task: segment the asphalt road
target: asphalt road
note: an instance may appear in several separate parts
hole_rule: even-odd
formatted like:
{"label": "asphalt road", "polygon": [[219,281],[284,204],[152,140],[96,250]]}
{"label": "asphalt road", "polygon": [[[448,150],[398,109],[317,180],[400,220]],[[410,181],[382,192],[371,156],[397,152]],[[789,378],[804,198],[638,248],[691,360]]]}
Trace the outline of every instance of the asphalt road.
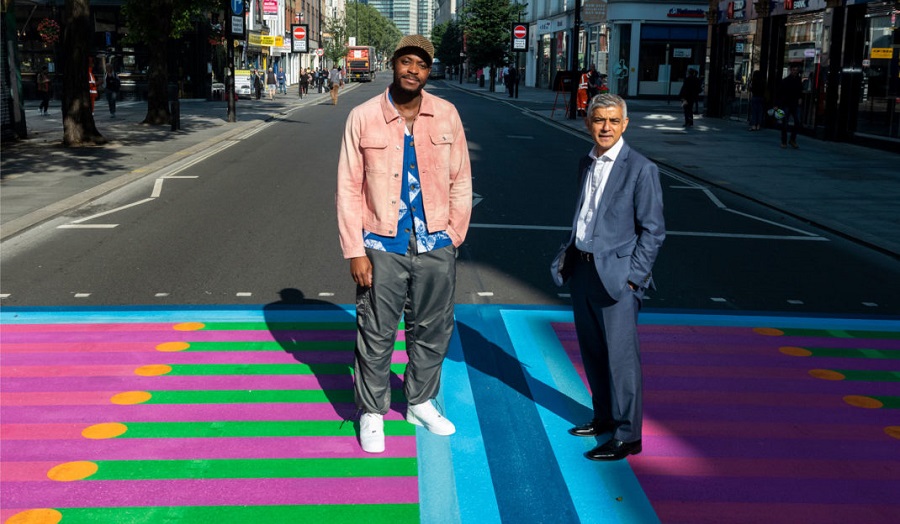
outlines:
{"label": "asphalt road", "polygon": [[[258,129],[251,135],[233,139],[4,243],[0,263],[4,306],[259,304],[273,303],[286,295],[339,304],[353,303],[355,290],[339,250],[334,209],[335,170],[343,124],[350,108],[381,91],[389,80],[385,74],[378,81],[345,93],[336,107],[328,101],[299,109]],[[647,308],[724,311],[889,315],[900,312],[900,270],[892,259],[735,196],[707,189],[685,174],[662,171],[668,235],[654,272],[659,288],[649,293]],[[472,157],[476,200],[469,236],[460,253],[457,302],[479,304],[566,304],[568,290],[555,288],[549,278],[548,265],[570,226],[577,192],[575,166],[591,146],[586,136],[532,117],[527,112],[437,83],[429,90],[456,103],[465,124]]]}

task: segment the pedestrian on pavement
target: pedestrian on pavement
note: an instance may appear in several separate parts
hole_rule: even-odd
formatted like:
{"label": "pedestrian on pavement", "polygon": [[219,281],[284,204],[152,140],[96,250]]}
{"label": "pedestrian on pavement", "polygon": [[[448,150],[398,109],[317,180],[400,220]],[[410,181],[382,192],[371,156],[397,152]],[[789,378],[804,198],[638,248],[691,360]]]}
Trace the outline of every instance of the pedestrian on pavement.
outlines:
{"label": "pedestrian on pavement", "polygon": [[385,92],[354,108],[348,118],[339,158],[336,204],[341,246],[344,258],[350,260],[350,271],[357,288],[356,310],[358,332],[355,355],[355,400],[362,413],[360,421],[360,442],[363,450],[370,453],[384,452],[383,416],[391,408],[390,367],[399,319],[404,316],[408,362],[404,376],[404,391],[408,404],[406,420],[440,436],[453,434],[456,427],[431,404],[439,390],[441,371],[454,327],[454,299],[457,249],[467,234],[472,208],[471,168],[465,133],[455,106],[423,90],[432,66],[434,45],[421,34],[402,37],[392,57],[393,81]]}
{"label": "pedestrian on pavement", "polygon": [[780,81],[779,94],[780,103],[775,106],[775,110],[782,109],[785,115],[781,120],[781,147],[786,148],[788,144],[788,123],[789,119],[793,119],[794,125],[791,131],[789,144],[795,149],[799,148],[796,140],[798,131],[802,129],[802,125],[800,117],[800,106],[803,87],[800,75],[800,65],[795,63],[790,65],[789,70],[789,74]]}
{"label": "pedestrian on pavement", "polygon": [[41,102],[39,106],[39,111],[41,115],[48,115],[50,95],[51,82],[47,66],[42,66],[36,77],[37,91],[41,98]]}
{"label": "pedestrian on pavement", "polygon": [[581,194],[569,238],[553,262],[551,272],[555,283],[560,286],[569,283],[576,331],[585,373],[592,394],[593,420],[568,430],[571,435],[589,437],[608,435],[607,440],[584,455],[590,460],[618,460],[642,451],[642,380],[637,328],[637,318],[645,290],[653,285],[651,270],[665,236],[662,195],[657,165],[630,148],[622,137],[628,125],[626,101],[617,95],[600,94],[591,101],[585,123],[595,145],[579,163],[579,182]]}
{"label": "pedestrian on pavement", "polygon": [[287,94],[286,77],[285,73],[283,69],[279,69],[276,75],[278,86],[278,90],[280,94]]}
{"label": "pedestrian on pavement", "polygon": [[120,81],[114,70],[111,68],[107,70],[107,74],[105,80],[105,92],[110,112],[111,118],[115,118],[116,114],[116,106],[118,94],[121,86]]}
{"label": "pedestrian on pavement", "polygon": [[582,70],[579,75],[579,83],[576,95],[576,116],[587,116],[587,109],[589,101],[588,91],[589,87],[589,74],[587,70]]}
{"label": "pedestrian on pavement", "polygon": [[684,122],[683,127],[692,127],[694,123],[693,115],[695,102],[699,99],[702,89],[702,85],[696,69],[692,68],[688,70],[688,74],[683,83],[679,95],[682,104],[684,116]]}
{"label": "pedestrian on pavement", "polygon": [[760,130],[764,116],[765,92],[765,81],[762,73],[759,69],[752,73],[749,87],[751,94],[750,107],[749,131],[755,131]]}
{"label": "pedestrian on pavement", "polygon": [[513,97],[515,94],[515,89],[517,85],[518,81],[518,72],[516,66],[510,66],[506,75],[506,85],[509,95],[509,97]]}
{"label": "pedestrian on pavement", "polygon": [[263,87],[263,81],[261,76],[258,70],[254,68],[251,73],[251,84],[254,90],[256,100],[260,100]]}
{"label": "pedestrian on pavement", "polygon": [[98,96],[98,91],[97,82],[93,72],[93,57],[89,57],[88,76],[89,89],[89,93],[92,115],[95,108],[95,103]]}
{"label": "pedestrian on pavement", "polygon": [[588,98],[591,99],[598,94],[601,86],[600,75],[597,71],[595,65],[592,63],[588,71]]}
{"label": "pedestrian on pavement", "polygon": [[302,100],[304,95],[308,93],[308,89],[311,75],[308,69],[301,71],[299,82],[299,95]]}
{"label": "pedestrian on pavement", "polygon": [[332,101],[334,106],[336,106],[338,100],[339,90],[343,84],[343,80],[342,71],[340,67],[335,67],[330,71],[328,79],[330,83],[330,90]]}
{"label": "pedestrian on pavement", "polygon": [[275,95],[277,86],[277,77],[270,66],[267,70],[265,79],[269,100],[274,100]]}

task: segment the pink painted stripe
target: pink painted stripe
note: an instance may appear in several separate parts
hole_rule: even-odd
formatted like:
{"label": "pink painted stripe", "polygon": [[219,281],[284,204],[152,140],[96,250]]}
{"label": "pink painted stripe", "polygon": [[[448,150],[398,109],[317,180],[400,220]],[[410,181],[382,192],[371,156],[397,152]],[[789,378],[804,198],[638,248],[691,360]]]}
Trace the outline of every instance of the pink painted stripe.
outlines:
{"label": "pink painted stripe", "polygon": [[37,424],[10,424],[4,423],[0,425],[0,440],[4,441],[15,440],[28,440],[45,439],[50,440],[83,439],[81,432],[90,424],[78,423],[71,423],[67,424],[61,423]]}
{"label": "pink painted stripe", "polygon": [[771,524],[830,523],[896,524],[900,509],[900,504],[880,504],[770,503],[709,502],[661,501],[651,501],[661,521],[667,524],[756,524],[763,522]]}
{"label": "pink painted stripe", "polygon": [[127,353],[136,352],[157,352],[155,348],[157,343],[150,342],[128,343],[108,343],[104,342],[84,343],[57,343],[51,342],[31,343],[27,342],[17,343],[8,343],[4,341],[0,349],[0,354],[35,353],[41,353],[102,352],[106,353],[119,352]]}
{"label": "pink painted stripe", "polygon": [[[3,460],[40,461],[58,461],[63,462],[88,458],[92,460],[142,460],[151,458],[157,460],[219,459],[242,458],[283,458],[288,457],[311,458],[372,458],[371,454],[363,452],[355,435],[336,437],[278,437],[151,439],[121,439],[99,440],[83,439],[66,441],[52,440],[30,440],[4,441],[2,450]],[[377,457],[401,458],[416,456],[416,436],[386,436],[386,451]]]}
{"label": "pink painted stripe", "polygon": [[0,482],[25,482],[44,481],[48,480],[47,474],[50,469],[60,464],[60,462],[11,462],[5,461],[0,463]]}
{"label": "pink painted stripe", "polygon": [[246,479],[158,480],[53,482],[10,482],[5,485],[2,498],[3,506],[26,507],[108,507],[189,505],[193,506],[311,504],[347,504],[418,503],[418,477],[394,477],[389,479],[365,477],[359,478]]}
{"label": "pink painted stripe", "polygon": [[818,439],[850,440],[855,441],[884,440],[888,438],[884,432],[884,426],[878,425],[848,424],[798,424],[787,422],[782,423],[693,420],[660,420],[656,418],[645,418],[643,426],[643,435],[679,438],[700,437],[717,437],[759,439],[770,439],[777,435],[779,439],[813,440]]}
{"label": "pink painted stripe", "polygon": [[98,391],[85,391],[83,392],[4,392],[0,397],[0,406],[49,406],[94,405],[111,406],[111,397],[123,391],[106,392]]}
{"label": "pink painted stripe", "polygon": [[180,323],[170,322],[164,323],[75,323],[53,324],[12,324],[4,325],[3,329],[4,333],[54,333],[63,332],[67,333],[104,332],[122,332],[167,331],[179,333],[173,327]]}
{"label": "pink painted stripe", "polygon": [[246,389],[352,389],[352,376],[348,373],[340,375],[280,375],[276,376],[254,375],[224,376],[159,376],[155,377],[125,376],[29,378],[6,378],[0,382],[0,391],[7,392],[54,391],[52,392],[111,390],[129,391],[134,390],[219,390]]}
{"label": "pink painted stripe", "polygon": [[632,469],[639,478],[643,475],[685,477],[793,478],[798,479],[816,478],[821,479],[869,480],[894,480],[900,477],[900,461],[874,461],[819,459],[809,459],[803,460],[791,459],[680,457],[662,457],[642,454],[628,459]]}
{"label": "pink painted stripe", "polygon": [[[188,342],[243,342],[288,340],[297,342],[310,341],[356,341],[356,330],[342,331],[276,331],[277,336],[267,330],[193,331],[178,332],[167,330],[166,331],[110,332],[101,331],[79,332],[4,333],[2,343],[83,343],[100,342],[133,343],[137,341],[156,342],[156,343],[181,341]],[[405,335],[402,330],[398,335],[397,340],[405,340]]]}
{"label": "pink painted stripe", "polygon": [[6,366],[0,367],[0,378],[37,377],[47,378],[52,377],[73,377],[77,376],[84,377],[119,376],[135,376],[136,365],[102,365],[80,366],[76,365],[68,366],[46,365],[48,366]]}
{"label": "pink painted stripe", "polygon": [[[93,424],[107,422],[212,422],[224,420],[239,421],[256,421],[329,420],[338,422],[355,415],[356,409],[353,403],[332,404],[324,402],[318,403],[225,404],[130,405],[126,406],[109,404],[105,405],[85,405],[73,410],[71,406],[39,406],[5,407],[2,412],[3,422],[11,424],[37,424],[49,421],[56,423],[76,423],[88,420]],[[391,411],[385,416],[385,420],[402,420],[403,416],[399,412]]]}
{"label": "pink painted stripe", "polygon": [[[352,366],[354,356],[352,351],[313,351],[294,353],[275,351],[262,351],[182,352],[161,352],[153,350],[128,353],[26,353],[3,355],[4,366],[22,366],[39,365],[50,361],[59,366],[82,365],[130,364],[139,365],[156,364],[162,362],[169,364],[220,364],[299,363],[309,364],[332,363],[343,363]],[[393,351],[392,363],[408,363],[408,354],[404,351]]]}

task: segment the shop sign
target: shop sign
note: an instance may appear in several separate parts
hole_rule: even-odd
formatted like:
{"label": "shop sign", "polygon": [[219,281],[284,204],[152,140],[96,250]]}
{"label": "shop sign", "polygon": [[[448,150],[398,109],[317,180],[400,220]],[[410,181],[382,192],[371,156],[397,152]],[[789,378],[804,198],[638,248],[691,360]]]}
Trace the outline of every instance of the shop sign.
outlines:
{"label": "shop sign", "polygon": [[673,51],[673,58],[690,58],[692,54],[692,48],[674,48]]}
{"label": "shop sign", "polygon": [[753,34],[754,32],[751,22],[743,22],[739,23],[733,23],[728,25],[727,30],[727,34],[732,35],[742,35]]}
{"label": "shop sign", "polygon": [[672,8],[668,11],[667,16],[669,18],[706,18],[706,11],[699,9]]}
{"label": "shop sign", "polygon": [[244,36],[244,20],[243,16],[231,16],[231,31],[232,35]]}
{"label": "shop sign", "polygon": [[741,19],[746,18],[745,14],[746,2],[745,0],[737,0],[728,3],[726,10],[726,17],[730,19]]}
{"label": "shop sign", "polygon": [[552,32],[552,25],[550,20],[543,19],[537,21],[537,31],[539,35],[547,33]]}
{"label": "shop sign", "polygon": [[785,10],[805,9],[809,8],[809,0],[784,0],[784,6]]}
{"label": "shop sign", "polygon": [[893,56],[893,48],[872,48],[870,52],[870,59],[891,59]]}
{"label": "shop sign", "polygon": [[582,20],[589,23],[602,23],[607,21],[607,4],[606,0],[587,0],[582,4],[581,16]]}
{"label": "shop sign", "polygon": [[263,14],[278,14],[278,0],[263,0]]}
{"label": "shop sign", "polygon": [[745,42],[736,42],[735,45],[735,53],[742,54],[744,53]]}

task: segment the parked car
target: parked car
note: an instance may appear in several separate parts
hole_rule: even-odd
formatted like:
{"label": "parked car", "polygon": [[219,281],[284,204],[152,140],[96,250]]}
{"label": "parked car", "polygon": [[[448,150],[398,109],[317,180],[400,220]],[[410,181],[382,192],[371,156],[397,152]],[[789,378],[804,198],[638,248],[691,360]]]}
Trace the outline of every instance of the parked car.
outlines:
{"label": "parked car", "polygon": [[438,58],[434,58],[429,76],[430,79],[444,79],[446,71],[444,64],[442,64]]}

